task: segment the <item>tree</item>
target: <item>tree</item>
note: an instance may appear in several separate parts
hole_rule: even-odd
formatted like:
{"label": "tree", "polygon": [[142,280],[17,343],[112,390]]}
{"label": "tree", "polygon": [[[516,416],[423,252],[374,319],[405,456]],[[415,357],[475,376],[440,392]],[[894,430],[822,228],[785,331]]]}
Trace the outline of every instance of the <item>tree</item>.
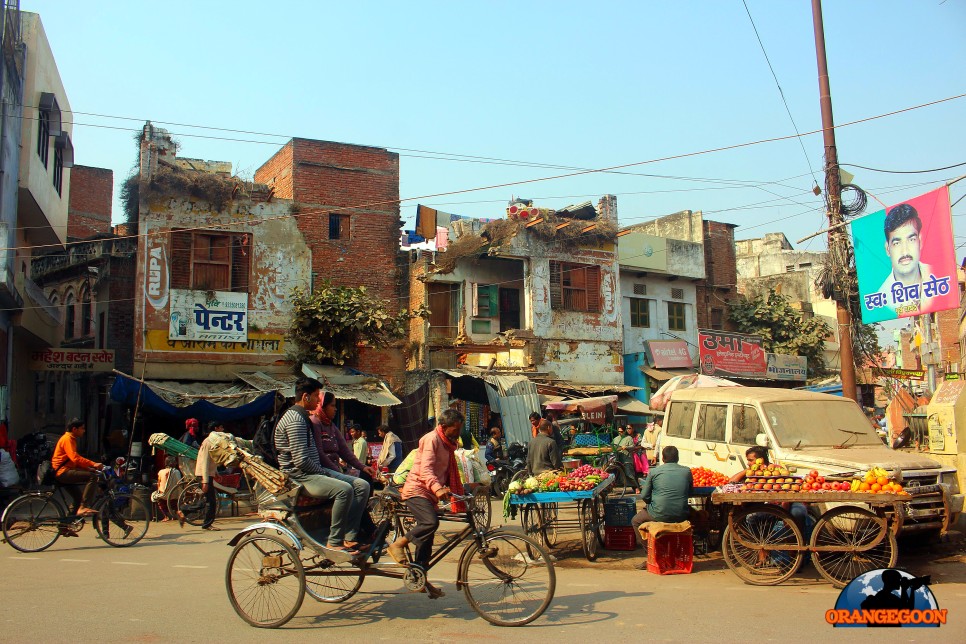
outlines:
{"label": "tree", "polygon": [[791,306],[789,299],[771,290],[766,294],[760,294],[752,300],[742,299],[731,303],[730,318],[737,325],[739,332],[757,335],[762,338],[762,346],[766,351],[778,354],[805,356],[808,361],[808,372],[811,377],[825,373],[824,342],[832,335],[832,329],[820,318],[815,317],[805,318],[800,311]]}
{"label": "tree", "polygon": [[426,317],[427,312],[423,306],[415,312],[403,311],[396,314],[390,313],[385,303],[370,296],[365,286],[353,287],[337,287],[327,281],[310,293],[297,289],[293,292],[294,313],[288,337],[296,346],[296,361],[342,365],[355,356],[360,345],[384,347],[407,336],[410,320],[414,317]]}

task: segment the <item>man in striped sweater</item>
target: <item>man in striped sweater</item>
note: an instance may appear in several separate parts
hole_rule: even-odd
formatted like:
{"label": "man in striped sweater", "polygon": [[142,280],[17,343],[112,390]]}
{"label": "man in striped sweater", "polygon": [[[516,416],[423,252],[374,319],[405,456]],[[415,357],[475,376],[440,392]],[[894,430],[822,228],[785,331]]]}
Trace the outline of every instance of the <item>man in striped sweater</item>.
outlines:
{"label": "man in striped sweater", "polygon": [[327,474],[320,461],[309,418],[309,411],[318,407],[322,385],[317,379],[299,378],[295,385],[296,402],[281,417],[275,429],[274,438],[280,469],[286,473],[311,496],[333,500],[331,524],[328,539],[328,548],[342,551],[354,556],[360,553],[345,543],[346,533],[356,534],[358,530],[358,519],[355,525],[349,525],[349,511],[353,493],[352,486]]}

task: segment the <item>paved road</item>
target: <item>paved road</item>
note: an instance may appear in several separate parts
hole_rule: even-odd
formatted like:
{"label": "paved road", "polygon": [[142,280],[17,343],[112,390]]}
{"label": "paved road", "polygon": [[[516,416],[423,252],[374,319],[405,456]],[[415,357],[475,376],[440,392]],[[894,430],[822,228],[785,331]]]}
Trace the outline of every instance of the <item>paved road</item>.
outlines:
{"label": "paved road", "polygon": [[[617,637],[663,641],[810,641],[837,635],[824,622],[824,612],[833,605],[838,594],[808,566],[787,586],[762,588],[744,585],[716,558],[697,560],[694,575],[659,576],[634,570],[631,565],[642,560],[639,554],[619,559],[615,552],[590,565],[564,548],[557,568],[558,582],[554,603],[540,620],[522,629],[500,629],[480,620],[452,584],[456,566],[443,564],[431,577],[442,582],[448,596],[436,601],[404,591],[398,581],[369,578],[358,596],[341,605],[321,605],[307,597],[299,614],[282,630],[266,631],[249,627],[237,617],[227,601],[223,572],[230,550],[225,543],[246,521],[219,519],[220,533],[169,524],[152,524],[146,539],[132,548],[114,549],[97,540],[88,525],[79,538],[61,539],[48,551],[27,556],[0,544],[0,641],[196,642],[303,641],[340,638],[347,642],[404,641],[432,642],[457,640],[590,642]],[[949,608],[949,625],[935,631],[916,629],[908,639],[950,642],[966,640],[966,567],[961,552],[949,547],[942,556],[922,552],[899,562],[917,574],[933,573],[933,590],[942,608]],[[881,634],[848,631],[849,640],[881,639]]]}

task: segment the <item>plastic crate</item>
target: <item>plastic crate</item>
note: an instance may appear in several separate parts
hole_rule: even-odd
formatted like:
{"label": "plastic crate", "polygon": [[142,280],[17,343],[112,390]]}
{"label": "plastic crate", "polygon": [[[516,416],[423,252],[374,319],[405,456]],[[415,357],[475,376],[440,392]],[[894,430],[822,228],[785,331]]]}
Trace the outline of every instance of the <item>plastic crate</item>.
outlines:
{"label": "plastic crate", "polygon": [[611,445],[611,441],[610,437],[605,435],[599,436],[596,434],[576,434],[573,439],[573,446],[578,447],[592,447],[607,446]]}
{"label": "plastic crate", "polygon": [[665,533],[656,539],[652,536],[648,536],[647,570],[652,573],[660,575],[677,574],[690,574],[693,566],[693,540],[691,532]]}
{"label": "plastic crate", "polygon": [[622,526],[605,526],[605,548],[611,550],[634,551],[637,546],[634,528]]}
{"label": "plastic crate", "polygon": [[632,525],[632,520],[636,512],[636,504],[634,499],[626,498],[621,498],[617,499],[608,499],[604,505],[604,512],[605,526],[627,527]]}

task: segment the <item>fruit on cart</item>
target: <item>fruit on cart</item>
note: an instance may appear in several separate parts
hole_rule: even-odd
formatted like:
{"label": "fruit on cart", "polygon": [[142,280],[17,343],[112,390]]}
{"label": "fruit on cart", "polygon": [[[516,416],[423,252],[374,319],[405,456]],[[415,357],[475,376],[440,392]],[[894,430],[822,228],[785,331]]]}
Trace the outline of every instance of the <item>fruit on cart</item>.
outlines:
{"label": "fruit on cart", "polygon": [[691,470],[695,487],[715,487],[727,483],[729,479],[728,475],[703,467],[696,467]]}

